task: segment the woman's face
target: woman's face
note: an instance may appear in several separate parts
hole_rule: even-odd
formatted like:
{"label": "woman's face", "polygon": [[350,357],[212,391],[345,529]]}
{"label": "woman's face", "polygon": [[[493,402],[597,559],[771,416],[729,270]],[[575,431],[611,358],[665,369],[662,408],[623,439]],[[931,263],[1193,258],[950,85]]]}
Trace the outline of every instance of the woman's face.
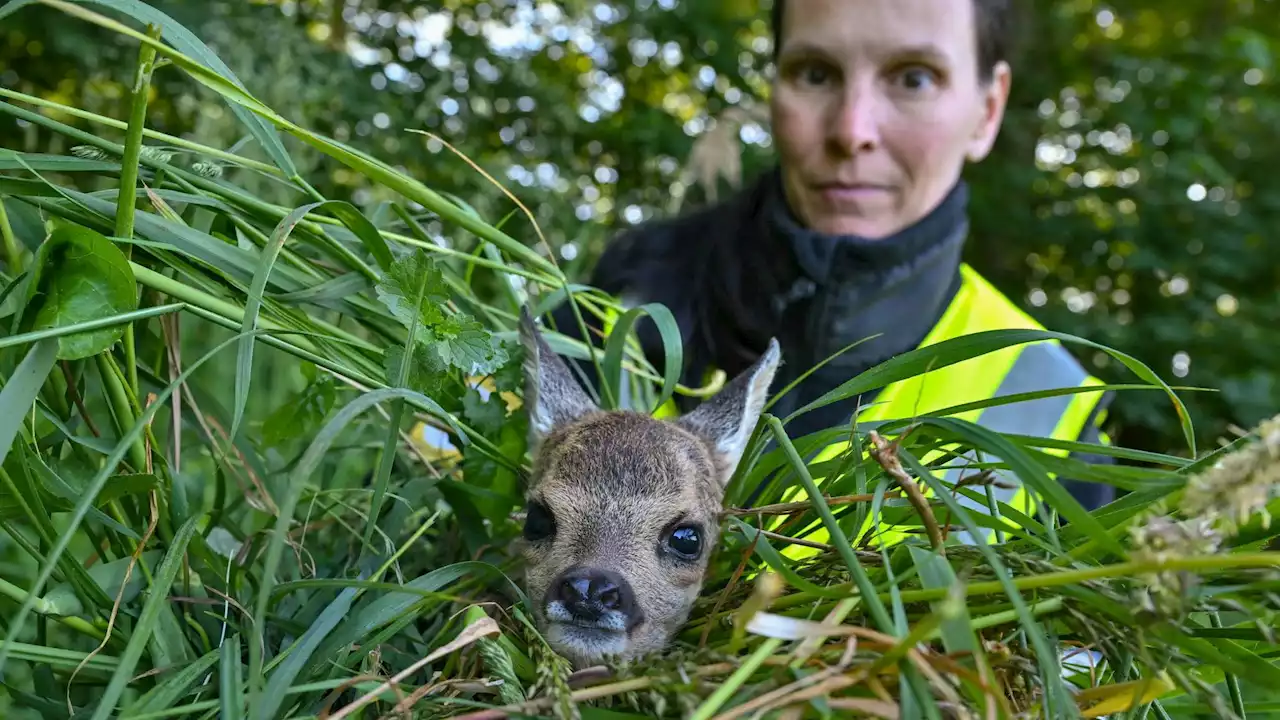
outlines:
{"label": "woman's face", "polygon": [[978,66],[974,2],[966,0],[786,0],[772,100],[773,130],[789,205],[807,227],[820,232],[882,238],[905,228],[935,208],[957,180],[965,160],[977,161],[986,156],[998,131],[1008,91],[1010,72],[1002,62],[988,84],[981,81]]}

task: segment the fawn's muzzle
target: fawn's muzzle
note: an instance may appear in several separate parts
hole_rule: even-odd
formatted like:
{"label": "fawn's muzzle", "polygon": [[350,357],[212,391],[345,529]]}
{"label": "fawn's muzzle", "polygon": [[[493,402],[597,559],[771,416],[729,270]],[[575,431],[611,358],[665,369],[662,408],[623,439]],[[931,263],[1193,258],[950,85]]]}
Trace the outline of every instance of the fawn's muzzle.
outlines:
{"label": "fawn's muzzle", "polygon": [[578,567],[566,571],[553,581],[548,589],[547,605],[558,604],[572,622],[593,625],[607,626],[622,625],[615,630],[629,630],[641,620],[641,613],[637,612],[634,593],[628,581],[617,573],[602,569]]}

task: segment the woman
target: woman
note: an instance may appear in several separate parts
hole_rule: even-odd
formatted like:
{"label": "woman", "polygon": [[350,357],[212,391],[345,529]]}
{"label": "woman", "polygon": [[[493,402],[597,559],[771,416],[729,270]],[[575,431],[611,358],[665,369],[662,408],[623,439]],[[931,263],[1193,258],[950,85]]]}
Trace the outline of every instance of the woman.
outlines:
{"label": "woman", "polygon": [[[685,343],[684,384],[697,386],[711,367],[733,376],[751,364],[774,335],[780,340],[784,361],[773,390],[787,386],[801,373],[853,343],[865,339],[812,374],[780,400],[770,412],[784,416],[875,365],[939,337],[942,325],[983,329],[1036,326],[960,262],[968,227],[963,166],[986,157],[999,131],[1010,86],[1011,0],[774,0],[773,25],[776,67],[770,110],[779,166],[734,198],[681,217],[653,222],[627,231],[606,248],[590,284],[629,303],[662,302],[676,315]],[[787,425],[794,437],[847,423],[855,408],[874,399],[870,394],[811,410]],[[1073,484],[1071,490],[1088,509],[1107,503],[1114,495],[1107,485]],[[660,369],[663,346],[651,321],[636,324],[646,353]],[[1068,439],[1095,437],[1100,393],[1085,393],[1088,417]],[[1060,351],[1052,360],[1060,375],[1087,378],[1080,365]],[[576,324],[566,305],[552,317],[559,332],[576,334]],[[1005,313],[1006,321],[972,318],[986,312]],[[1014,386],[1012,370],[992,386]]]}

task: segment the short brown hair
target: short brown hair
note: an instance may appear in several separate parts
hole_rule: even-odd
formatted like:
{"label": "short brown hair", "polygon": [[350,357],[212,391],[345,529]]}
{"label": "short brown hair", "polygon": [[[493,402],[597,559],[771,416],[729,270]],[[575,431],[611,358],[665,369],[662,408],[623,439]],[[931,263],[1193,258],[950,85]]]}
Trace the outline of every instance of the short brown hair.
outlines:
{"label": "short brown hair", "polygon": [[[1014,0],[972,0],[975,11],[979,74],[983,82],[989,82],[992,78],[995,65],[1002,60],[1010,63],[1014,48],[1015,30]],[[772,0],[771,21],[775,58],[781,43],[785,0]]]}

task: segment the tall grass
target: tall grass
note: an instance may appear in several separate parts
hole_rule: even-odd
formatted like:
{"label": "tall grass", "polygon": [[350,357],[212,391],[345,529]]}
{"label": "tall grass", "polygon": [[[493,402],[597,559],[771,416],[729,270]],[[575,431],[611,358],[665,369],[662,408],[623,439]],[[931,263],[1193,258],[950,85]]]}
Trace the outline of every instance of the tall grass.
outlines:
{"label": "tall grass", "polygon": [[[953,416],[967,408],[789,438],[786,419],[765,414],[730,493],[725,528],[701,601],[673,647],[658,657],[572,673],[534,630],[509,542],[517,533],[526,450],[516,319],[519,306],[572,302],[579,321],[612,307],[610,299],[567,281],[520,212],[497,224],[383,162],[309,130],[258,102],[196,37],[137,0],[44,1],[77,22],[97,23],[139,43],[132,112],[120,121],[3,89],[0,112],[66,136],[77,146],[67,157],[0,150],[0,236],[5,239],[0,405],[0,715],[7,717],[145,718],[474,717],[939,717],[1233,715],[1274,711],[1277,564],[1269,518],[1280,473],[1280,420],[1211,453],[1180,457],[988,432]],[[985,471],[1001,468],[1049,493],[1056,473],[1126,488],[1125,498],[1091,515],[1067,498],[1054,505],[1065,527],[1001,506],[1003,543],[990,546],[935,545],[942,536],[995,523],[960,506],[958,494],[982,499]],[[263,153],[258,159],[159,134],[144,126],[150,76],[178,71],[224,98]],[[297,172],[279,134],[287,133],[401,197],[393,220],[377,225],[356,206],[322,197]],[[627,338],[632,319],[646,312],[672,338],[670,313],[652,306],[631,311],[601,352],[551,334],[556,348],[594,361],[612,404],[626,368],[654,403],[676,393],[698,393],[654,372]],[[848,382],[829,401],[1014,344],[1054,339],[1092,346],[1082,338],[1011,331],[961,339],[907,354]],[[775,490],[750,509],[736,508],[745,492],[772,473],[810,488],[808,503],[780,504]],[[1130,357],[1104,347],[1134,371],[1136,382],[1114,390],[1164,392],[1191,439],[1191,423],[1172,388]],[[909,532],[910,540],[883,550],[849,542],[868,515]],[[267,204],[236,187],[249,173],[270,177],[295,194],[294,206]],[[939,478],[941,467],[971,449],[989,459],[959,488]],[[1084,449],[1125,459],[1126,465],[1091,466],[1060,457],[1061,449]],[[828,463],[806,460],[820,444],[848,438],[854,450]],[[432,215],[451,228],[451,243],[439,243],[420,229]],[[1093,649],[1090,666],[1063,666],[1065,650]],[[901,490],[918,481],[929,500],[912,504]],[[831,545],[804,538],[815,527],[827,528]],[[424,430],[449,437],[450,446],[423,442]],[[785,534],[763,529],[777,516],[788,517]],[[0,8],[0,19],[33,3],[19,0]],[[475,290],[486,279],[499,279],[497,295]],[[796,561],[787,548],[814,551]]]}

